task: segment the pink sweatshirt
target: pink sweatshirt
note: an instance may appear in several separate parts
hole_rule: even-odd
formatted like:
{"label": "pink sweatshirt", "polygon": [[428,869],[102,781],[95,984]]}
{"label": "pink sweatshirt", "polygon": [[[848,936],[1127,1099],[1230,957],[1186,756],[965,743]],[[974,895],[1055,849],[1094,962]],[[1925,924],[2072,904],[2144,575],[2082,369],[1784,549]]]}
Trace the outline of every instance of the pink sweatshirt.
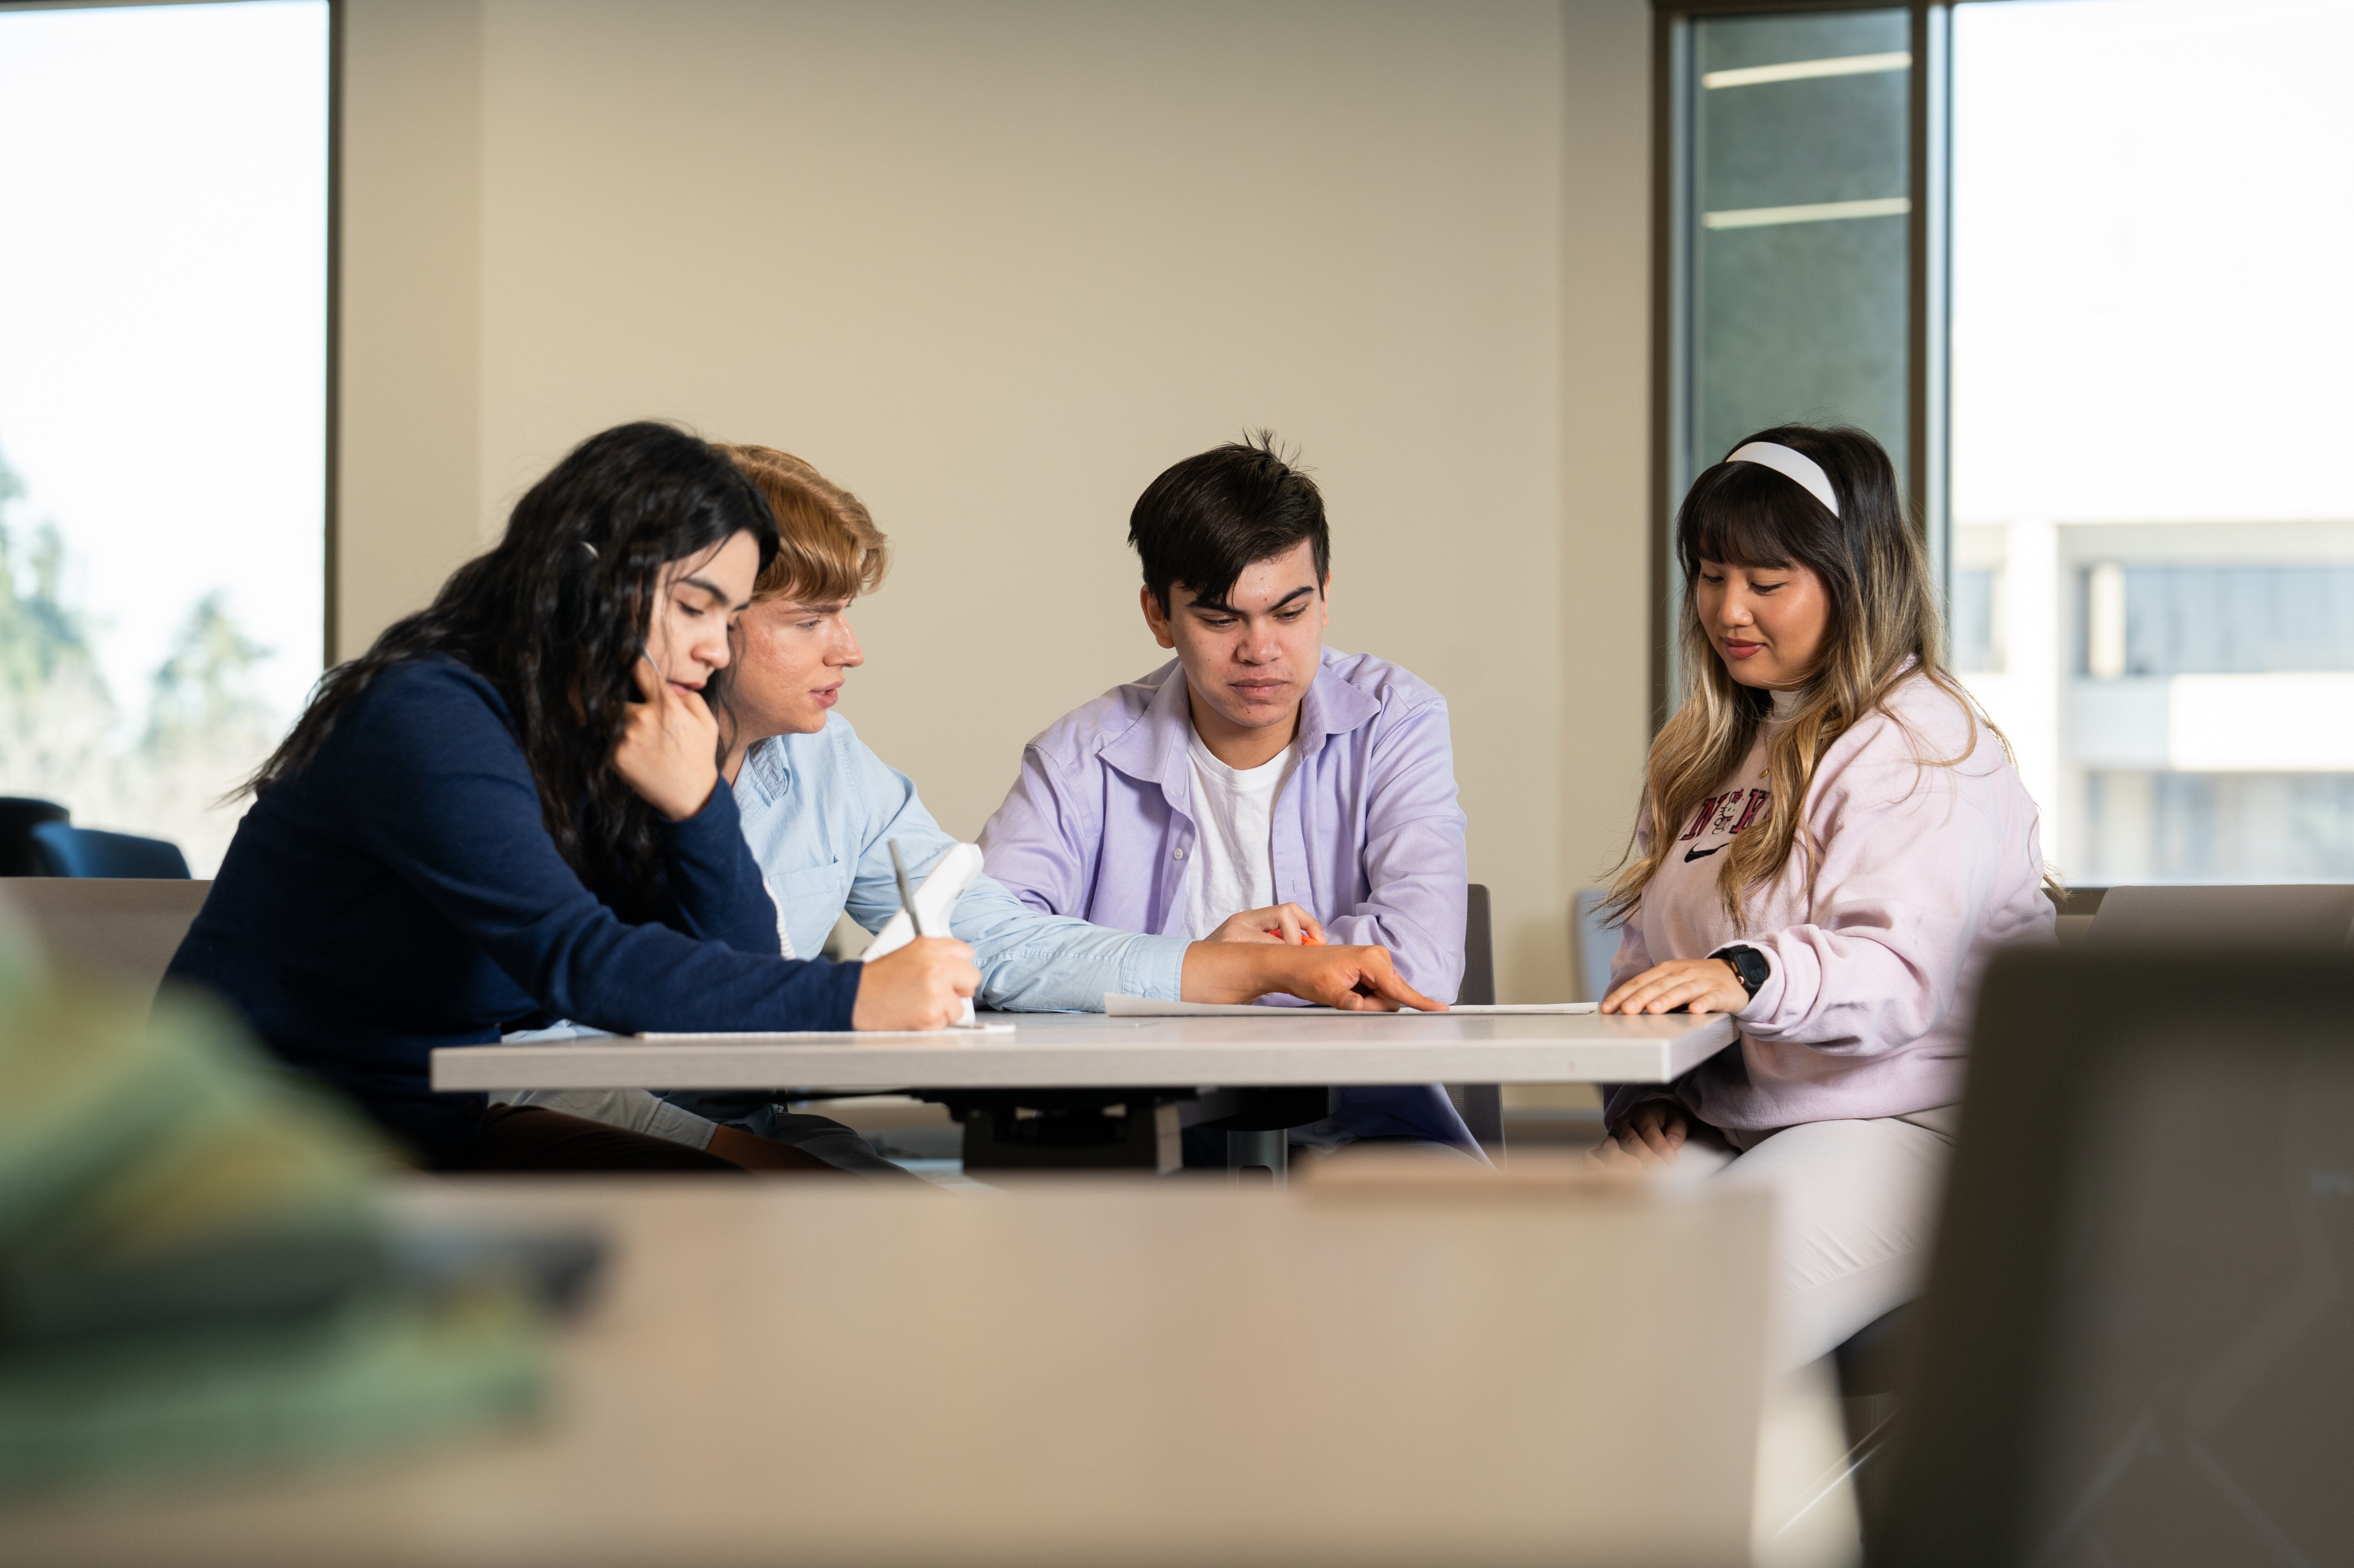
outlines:
{"label": "pink sweatshirt", "polygon": [[[1899,683],[1882,707],[1834,743],[1819,766],[1805,809],[1821,859],[1810,901],[1798,853],[1779,878],[1749,895],[1745,920],[1728,919],[1718,894],[1718,856],[1738,832],[1757,831],[1769,812],[1763,738],[1711,803],[1674,829],[1679,838],[1625,927],[1611,974],[1614,986],[1668,959],[1701,958],[1737,941],[1766,954],[1773,972],[1737,1018],[1741,1041],[1678,1082],[1680,1097],[1698,1118],[1725,1130],[1764,1131],[1810,1121],[1887,1118],[1950,1104],[1961,1098],[1971,1008],[1981,971],[1997,945],[2055,940],[2055,910],[2041,890],[2042,861],[2035,807],[1995,734],[1981,721],[1970,754],[1950,768],[1915,760],[1956,757],[1969,738],[1969,716],[1955,699],[1918,675]],[[1650,1092],[1628,1087],[1612,1097],[1612,1115]]]}

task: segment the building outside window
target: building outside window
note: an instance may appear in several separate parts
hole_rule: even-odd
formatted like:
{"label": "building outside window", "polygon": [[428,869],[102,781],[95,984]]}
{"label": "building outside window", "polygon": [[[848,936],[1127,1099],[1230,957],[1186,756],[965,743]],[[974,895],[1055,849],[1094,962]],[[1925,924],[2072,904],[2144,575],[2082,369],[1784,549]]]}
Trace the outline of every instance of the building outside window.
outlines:
{"label": "building outside window", "polygon": [[2338,64],[2354,49],[2354,7],[2318,0],[2031,0],[1957,7],[1953,26],[1953,625],[1956,663],[2012,740],[2044,814],[2046,851],[2074,883],[2354,879],[2354,467],[2345,457],[2354,405],[2341,369],[2354,355],[2354,302],[2344,285],[2354,210],[2334,197],[2354,156],[2354,125]]}
{"label": "building outside window", "polygon": [[243,3],[0,10],[0,793],[58,801],[78,823],[174,839],[202,877],[217,865],[242,807],[216,804],[275,744],[322,668],[324,621],[329,15],[324,0],[249,0]]}

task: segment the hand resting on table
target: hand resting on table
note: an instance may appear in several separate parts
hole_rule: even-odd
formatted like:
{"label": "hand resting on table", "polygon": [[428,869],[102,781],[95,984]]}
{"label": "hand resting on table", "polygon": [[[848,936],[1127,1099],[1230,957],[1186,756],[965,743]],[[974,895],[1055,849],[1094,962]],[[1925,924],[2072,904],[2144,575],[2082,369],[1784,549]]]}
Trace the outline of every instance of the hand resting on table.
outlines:
{"label": "hand resting on table", "polygon": [[1414,989],[1398,972],[1387,948],[1377,946],[1292,946],[1282,942],[1198,941],[1188,947],[1182,962],[1182,994],[1186,1001],[1222,1003],[1247,1003],[1267,994],[1290,994],[1310,1001],[1350,1011],[1444,1011],[1444,1005]]}
{"label": "hand resting on table", "polygon": [[1739,1012],[1751,1000],[1731,961],[1713,957],[1695,959],[1670,959],[1652,967],[1612,990],[1597,1007],[1601,1013],[1661,1014],[1681,1010],[1694,1014]]}

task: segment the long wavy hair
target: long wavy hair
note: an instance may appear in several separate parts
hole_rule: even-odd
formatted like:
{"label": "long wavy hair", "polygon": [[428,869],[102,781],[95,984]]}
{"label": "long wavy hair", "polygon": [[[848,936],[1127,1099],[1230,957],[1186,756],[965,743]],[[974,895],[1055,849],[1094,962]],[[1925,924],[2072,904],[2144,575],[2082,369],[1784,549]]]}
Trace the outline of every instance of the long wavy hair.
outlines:
{"label": "long wavy hair", "polygon": [[[299,774],[385,669],[436,654],[456,660],[488,680],[504,699],[537,789],[544,823],[564,859],[598,895],[630,920],[661,919],[669,906],[659,867],[654,811],[610,766],[636,693],[635,675],[665,566],[707,555],[739,532],[753,535],[764,570],[777,555],[776,528],[763,494],[719,449],[670,425],[638,421],[585,440],[517,502],[499,546],[457,568],[428,608],[388,627],[365,653],[327,672],[289,736],[238,792],[260,795]],[[722,691],[706,691],[714,712],[725,715]]]}
{"label": "long wavy hair", "polygon": [[1830,605],[1824,645],[1792,714],[1766,745],[1766,768],[1771,804],[1764,820],[1734,839],[1718,864],[1718,887],[1727,915],[1738,921],[1745,897],[1773,882],[1798,855],[1810,897],[1821,850],[1806,829],[1804,805],[1822,757],[1839,737],[1877,710],[1896,684],[1917,676],[1950,694],[1969,719],[1969,741],[1952,758],[1918,757],[1924,766],[1953,766],[1975,750],[1979,724],[1999,735],[1943,667],[1941,622],[1922,523],[1908,514],[1887,452],[1871,436],[1851,428],[1789,425],[1759,431],[1739,442],[1773,442],[1803,453],[1823,468],[1840,505],[1837,515],[1787,475],[1756,463],[1723,461],[1703,471],[1691,485],[1676,519],[1676,546],[1685,582],[1680,621],[1682,701],[1652,744],[1639,821],[1649,832],[1647,847],[1638,836],[1612,886],[1608,908],[1622,917],[1633,907],[1678,841],[1678,833],[1746,757],[1772,711],[1772,693],[1734,682],[1702,623],[1696,592],[1702,562],[1768,570],[1803,564],[1820,578]]}

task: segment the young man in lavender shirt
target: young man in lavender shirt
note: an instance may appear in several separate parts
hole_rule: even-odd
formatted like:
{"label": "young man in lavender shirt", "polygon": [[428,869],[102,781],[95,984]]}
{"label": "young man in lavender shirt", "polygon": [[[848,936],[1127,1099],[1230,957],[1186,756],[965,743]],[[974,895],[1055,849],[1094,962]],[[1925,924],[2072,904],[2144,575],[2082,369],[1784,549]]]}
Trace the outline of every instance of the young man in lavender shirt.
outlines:
{"label": "young man in lavender shirt", "polygon": [[[1446,704],[1439,694],[1394,663],[1323,647],[1331,582],[1329,531],[1319,488],[1261,438],[1185,459],[1158,476],[1133,508],[1129,538],[1142,560],[1142,617],[1172,662],[1074,710],[1028,744],[1018,779],[979,838],[991,875],[1032,908],[1111,927],[1190,939],[1261,932],[1267,942],[1330,941],[1385,947],[1405,981],[1430,997],[1451,1002],[1462,979],[1467,897],[1466,819],[1458,803]],[[1293,1139],[1324,1150],[1365,1139],[1419,1139],[1478,1149],[1441,1087],[1436,1085],[1335,1089],[1332,1117]]]}

